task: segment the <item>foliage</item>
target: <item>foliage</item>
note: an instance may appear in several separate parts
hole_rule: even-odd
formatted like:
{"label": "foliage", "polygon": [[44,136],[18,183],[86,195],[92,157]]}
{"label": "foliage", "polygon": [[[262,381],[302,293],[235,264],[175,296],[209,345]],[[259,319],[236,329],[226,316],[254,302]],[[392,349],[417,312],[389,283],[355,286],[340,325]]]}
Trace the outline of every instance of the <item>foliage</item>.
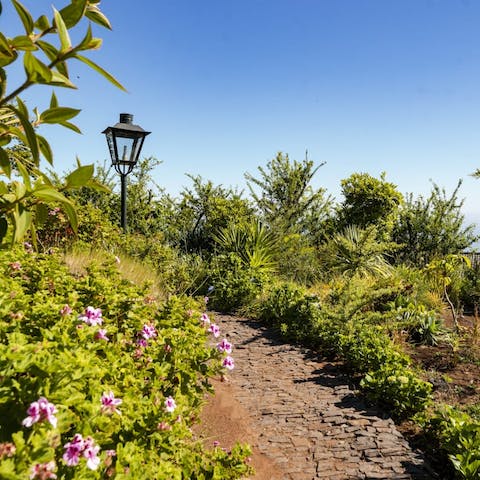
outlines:
{"label": "foliage", "polygon": [[231,223],[226,227],[220,229],[219,233],[213,236],[216,243],[217,248],[220,253],[234,253],[240,257],[244,266],[266,274],[272,273],[276,270],[275,254],[278,249],[277,245],[278,241],[274,234],[258,221],[250,223]]}
{"label": "foliage", "polygon": [[212,292],[209,296],[213,308],[225,312],[232,312],[252,302],[258,296],[269,279],[262,268],[256,268],[245,264],[242,258],[237,253],[228,253],[215,256],[210,264],[210,268],[208,280],[208,284],[204,283],[202,293],[208,293],[207,287],[211,287]]}
{"label": "foliage", "polygon": [[464,226],[464,216],[461,212],[464,200],[458,200],[458,194],[462,181],[460,180],[451,195],[447,195],[445,190],[434,184],[429,197],[425,198],[419,196],[415,199],[412,194],[408,195],[400,210],[397,222],[392,233],[392,240],[401,246],[394,253],[395,263],[405,263],[419,267],[425,266],[435,258],[440,258],[450,254],[458,254],[468,248],[476,241],[477,237],[474,233],[474,225]]}
{"label": "foliage", "polygon": [[[165,304],[160,304],[148,294],[145,285],[134,285],[118,276],[115,260],[106,258],[102,265],[90,264],[85,275],[71,276],[56,255],[37,254],[15,249],[1,254],[0,301],[0,372],[2,376],[0,410],[1,415],[0,440],[2,447],[9,444],[11,455],[0,455],[0,478],[27,478],[36,464],[53,462],[59,478],[71,479],[102,478],[168,479],[239,478],[251,472],[245,461],[249,448],[238,446],[228,453],[218,448],[208,452],[191,438],[190,428],[203,401],[205,391],[210,389],[208,378],[222,370],[222,353],[209,341],[207,332],[200,322],[201,305],[192,299],[173,297]],[[77,466],[66,463],[67,444],[75,434],[93,438],[100,451],[89,451],[96,463],[86,464],[82,457]],[[55,422],[42,417],[25,422],[34,403],[43,396],[54,405]],[[104,400],[105,395],[117,400],[113,406]],[[96,316],[87,316],[88,307]]]}
{"label": "foliage", "polygon": [[450,406],[445,406],[437,410],[434,414],[426,423],[425,428],[429,440],[442,452],[446,453],[449,457],[459,477],[468,480],[473,480],[478,479],[480,472],[480,423],[474,420],[465,413],[455,409]]}
{"label": "foliage", "polygon": [[388,240],[399,208],[403,201],[403,197],[395,185],[385,180],[386,175],[384,171],[378,179],[366,173],[355,173],[346,179],[341,181],[342,194],[345,199],[340,206],[337,215],[340,230],[348,226],[353,225],[363,229],[374,225],[378,228],[377,233],[382,240]]}
{"label": "foliage", "polygon": [[[282,232],[300,232],[318,243],[323,240],[325,226],[330,216],[331,204],[331,197],[325,197],[326,190],[321,188],[316,190],[311,186],[311,182],[318,169],[325,164],[323,163],[315,167],[313,161],[306,159],[302,162],[290,161],[289,156],[279,152],[275,158],[268,162],[266,169],[259,166],[260,178],[256,178],[250,174],[245,174],[251,194],[264,220],[270,227],[278,229]],[[256,193],[255,188],[260,188],[260,192]]]}
{"label": "foliage", "polygon": [[[58,189],[49,177],[39,169],[41,156],[52,165],[53,155],[47,140],[36,132],[35,128],[42,124],[58,124],[78,132],[78,128],[69,121],[78,114],[79,110],[59,105],[56,95],[52,92],[49,107],[41,112],[37,108],[33,108],[33,117],[18,95],[34,85],[46,85],[55,87],[76,88],[70,80],[67,65],[71,60],[79,60],[106,78],[118,87],[123,88],[111,75],[82,53],[98,49],[101,45],[101,39],[93,37],[90,24],[81,42],[73,46],[68,32],[86,19],[110,29],[109,21],[99,9],[98,0],[73,0],[59,12],[53,6],[53,18],[49,19],[44,14],[35,21],[28,10],[17,0],[11,1],[26,32],[9,39],[0,32],[0,176],[4,178],[0,183],[0,243],[9,238],[12,243],[21,241],[30,228],[35,241],[35,226],[41,225],[47,214],[49,204],[53,202],[61,205],[75,231],[77,226],[76,210],[63,192],[71,188],[78,188],[86,184],[95,185],[92,181],[93,167],[79,165],[66,179],[66,183]],[[23,58],[26,77],[22,84],[8,92],[6,67]],[[16,148],[19,142],[29,148],[26,156],[24,150]],[[59,46],[47,41],[52,35]]]}
{"label": "foliage", "polygon": [[221,186],[214,186],[211,181],[203,181],[202,176],[189,176],[193,183],[193,189],[184,189],[175,210],[177,230],[173,238],[174,244],[186,252],[204,253],[212,253],[214,246],[214,235],[231,223],[249,223],[253,216],[252,208],[246,200],[242,198],[242,194],[232,189]]}
{"label": "foliage", "polygon": [[348,277],[358,276],[363,277],[387,276],[391,274],[391,268],[389,264],[385,259],[385,254],[391,245],[377,240],[377,231],[376,227],[372,226],[362,229],[354,225],[349,225],[341,232],[337,233],[322,246],[319,251],[319,256],[322,266],[327,272]]}

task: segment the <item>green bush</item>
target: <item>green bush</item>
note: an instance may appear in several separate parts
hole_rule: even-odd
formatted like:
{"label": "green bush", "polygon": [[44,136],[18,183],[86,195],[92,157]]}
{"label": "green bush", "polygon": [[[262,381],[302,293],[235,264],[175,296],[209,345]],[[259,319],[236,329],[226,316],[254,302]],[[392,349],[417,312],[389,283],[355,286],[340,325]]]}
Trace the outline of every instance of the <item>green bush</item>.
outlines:
{"label": "green bush", "polygon": [[[39,465],[44,469],[52,468],[60,479],[98,479],[108,477],[122,479],[171,479],[238,478],[251,472],[244,460],[249,453],[248,447],[237,446],[231,453],[218,449],[207,451],[193,439],[190,428],[198,415],[211,376],[224,371],[222,365],[223,354],[215,348],[200,320],[201,304],[187,297],[172,297],[166,304],[159,304],[147,294],[147,286],[133,284],[119,277],[115,262],[107,257],[102,265],[89,265],[86,275],[72,276],[57,256],[14,250],[0,253],[0,265],[3,271],[0,280],[0,417],[0,479],[28,478]],[[84,440],[80,456],[72,455],[72,445],[80,434]],[[35,416],[35,410],[48,403],[42,414]]]}
{"label": "green bush", "polygon": [[455,409],[450,406],[443,406],[441,409],[437,410],[431,418],[425,423],[425,428],[431,447],[433,446],[439,450],[441,454],[448,455],[457,473],[458,477],[468,480],[475,480],[479,478],[480,474],[480,423],[465,413]]}

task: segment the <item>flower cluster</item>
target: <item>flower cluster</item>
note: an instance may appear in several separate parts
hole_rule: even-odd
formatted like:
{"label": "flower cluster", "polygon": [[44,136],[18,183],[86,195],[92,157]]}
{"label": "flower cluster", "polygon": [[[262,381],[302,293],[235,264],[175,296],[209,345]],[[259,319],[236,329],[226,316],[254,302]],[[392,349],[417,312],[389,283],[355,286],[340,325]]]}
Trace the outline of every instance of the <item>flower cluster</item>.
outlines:
{"label": "flower cluster", "polygon": [[99,325],[101,325],[103,321],[102,318],[102,313],[100,308],[96,309],[93,307],[89,306],[85,309],[84,313],[78,316],[78,319],[84,322],[88,325],[94,326]]}
{"label": "flower cluster", "polygon": [[97,333],[95,335],[95,339],[109,341],[109,337],[107,335],[107,330],[105,329],[99,329]]}
{"label": "flower cluster", "polygon": [[46,420],[55,428],[57,424],[57,419],[54,415],[57,411],[55,405],[51,403],[44,397],[40,397],[37,401],[31,403],[27,411],[28,416],[22,421],[22,425],[26,427],[30,427],[34,424],[38,422],[42,422]]}
{"label": "flower cluster", "polygon": [[[227,355],[222,361],[222,366],[228,370],[234,370],[234,360],[229,354],[231,354],[233,346],[225,337],[221,342],[217,343],[216,348],[222,353],[228,354]],[[200,321],[210,334],[211,333],[217,339],[220,335],[220,328],[216,324],[212,323],[209,317],[206,313],[203,313],[200,318]]]}
{"label": "flower cluster", "polygon": [[56,463],[52,460],[52,461],[45,463],[40,463],[36,464],[32,467],[30,477],[29,475],[30,480],[36,479],[41,480],[56,479],[57,475],[54,472],[56,468]]}
{"label": "flower cluster", "polygon": [[103,413],[116,413],[120,415],[122,414],[116,407],[121,404],[122,400],[115,397],[112,391],[111,391],[107,393],[104,392],[101,398],[101,405],[102,403],[101,409]]}
{"label": "flower cluster", "polygon": [[157,332],[155,328],[152,324],[147,324],[143,325],[142,330],[138,333],[138,337],[137,344],[141,347],[147,347],[148,345],[148,340],[157,337]]}
{"label": "flower cluster", "polygon": [[100,447],[95,445],[93,438],[89,436],[84,439],[81,434],[76,433],[71,442],[66,443],[64,446],[65,452],[63,456],[63,459],[68,466],[74,466],[78,465],[80,458],[83,457],[87,460],[87,467],[92,470],[96,470],[101,462],[98,454]]}

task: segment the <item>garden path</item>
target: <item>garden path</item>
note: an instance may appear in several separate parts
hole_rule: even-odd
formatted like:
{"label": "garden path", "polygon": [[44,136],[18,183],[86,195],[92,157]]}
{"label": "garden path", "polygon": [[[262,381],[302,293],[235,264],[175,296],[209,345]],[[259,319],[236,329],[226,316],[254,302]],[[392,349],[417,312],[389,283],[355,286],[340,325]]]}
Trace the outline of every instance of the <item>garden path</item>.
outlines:
{"label": "garden path", "polygon": [[220,389],[207,407],[205,416],[215,417],[220,424],[217,428],[211,426],[208,434],[222,441],[222,434],[250,443],[254,451],[253,462],[257,469],[256,479],[287,480],[338,480],[363,479],[416,480],[437,478],[420,453],[412,450],[391,419],[377,410],[366,406],[350,387],[348,379],[334,363],[324,361],[308,349],[285,344],[272,330],[253,320],[218,314],[213,317],[223,333],[234,346],[235,369],[228,377],[228,382],[219,384]]}

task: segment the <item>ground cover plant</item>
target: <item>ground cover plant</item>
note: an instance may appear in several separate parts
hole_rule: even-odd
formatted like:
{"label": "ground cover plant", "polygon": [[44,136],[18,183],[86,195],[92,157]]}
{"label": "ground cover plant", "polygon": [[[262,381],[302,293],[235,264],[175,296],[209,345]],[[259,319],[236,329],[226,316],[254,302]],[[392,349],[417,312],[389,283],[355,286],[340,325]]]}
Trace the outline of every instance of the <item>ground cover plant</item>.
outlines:
{"label": "ground cover plant", "polygon": [[192,438],[190,428],[196,419],[211,376],[226,373],[234,366],[230,346],[204,312],[205,302],[185,297],[173,297],[166,303],[159,302],[149,294],[148,285],[135,285],[120,278],[113,256],[102,263],[89,265],[85,275],[72,276],[58,255],[36,254],[28,248],[1,252],[0,370],[2,374],[0,410],[2,418],[0,430],[0,477],[9,478],[238,478],[251,471],[246,461],[249,451],[247,447],[238,446],[228,453],[217,447],[207,451]]}

